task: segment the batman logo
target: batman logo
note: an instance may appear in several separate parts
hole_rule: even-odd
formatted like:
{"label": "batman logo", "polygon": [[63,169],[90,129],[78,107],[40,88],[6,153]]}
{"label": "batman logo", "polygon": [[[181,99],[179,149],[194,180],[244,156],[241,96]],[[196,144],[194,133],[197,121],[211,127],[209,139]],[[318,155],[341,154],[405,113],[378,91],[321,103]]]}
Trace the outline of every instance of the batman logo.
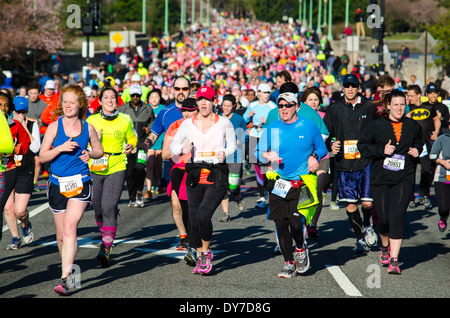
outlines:
{"label": "batman logo", "polygon": [[430,115],[430,111],[424,108],[420,108],[411,111],[411,118],[418,121],[427,119]]}

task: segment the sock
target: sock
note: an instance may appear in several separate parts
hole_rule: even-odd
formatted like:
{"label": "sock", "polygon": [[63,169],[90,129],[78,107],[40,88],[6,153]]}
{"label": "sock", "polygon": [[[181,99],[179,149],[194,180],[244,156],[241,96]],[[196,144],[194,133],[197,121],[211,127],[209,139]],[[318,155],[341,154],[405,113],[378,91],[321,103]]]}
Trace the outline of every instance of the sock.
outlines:
{"label": "sock", "polygon": [[101,222],[96,222],[99,230],[100,230],[100,233],[102,231],[103,223]]}
{"label": "sock", "polygon": [[106,226],[102,227],[102,243],[104,247],[109,249],[112,245],[114,238],[115,238],[116,228],[115,226]]}
{"label": "sock", "polygon": [[363,238],[362,231],[362,222],[360,214],[358,209],[354,212],[348,212],[347,210],[347,214],[352,227],[356,235],[357,240]]}
{"label": "sock", "polygon": [[370,226],[370,220],[372,216],[372,213],[374,209],[373,207],[370,209],[365,209],[363,206],[362,208],[363,220],[363,224],[365,227]]}

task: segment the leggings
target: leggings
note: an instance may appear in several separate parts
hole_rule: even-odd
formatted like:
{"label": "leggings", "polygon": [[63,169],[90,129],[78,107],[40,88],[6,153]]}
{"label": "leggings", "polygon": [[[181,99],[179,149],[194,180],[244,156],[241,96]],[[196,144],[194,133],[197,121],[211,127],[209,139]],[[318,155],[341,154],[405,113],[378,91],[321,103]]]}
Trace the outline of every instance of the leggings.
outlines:
{"label": "leggings", "polygon": [[392,239],[402,239],[404,231],[404,218],[411,195],[414,189],[414,185],[407,182],[401,182],[394,185],[382,185],[372,186],[372,191],[375,207],[377,212],[378,222],[377,227],[380,234],[387,236]]}
{"label": "leggings", "polygon": [[441,218],[444,219],[448,218],[450,211],[450,183],[436,182],[434,184],[436,198],[438,205],[438,212]]}
{"label": "leggings", "polygon": [[124,184],[126,173],[125,169],[124,171],[119,171],[109,175],[100,175],[93,173],[91,173],[93,185],[93,196],[92,203],[95,213],[95,219],[97,223],[107,227],[110,226],[116,227],[117,211],[117,206],[120,199]]}
{"label": "leggings", "polygon": [[293,261],[292,244],[293,239],[296,245],[299,249],[303,247],[304,240],[303,229],[304,222],[303,221],[303,215],[298,216],[291,216],[289,219],[277,220],[275,222],[279,243],[280,249],[286,262],[289,262]]}
{"label": "leggings", "polygon": [[218,206],[219,206],[227,190],[226,186],[222,189],[216,189],[216,184],[198,184],[194,187],[187,187],[186,191],[187,191],[189,218],[191,228],[189,241],[193,248],[198,248],[202,247],[202,241],[211,241],[212,237],[213,227],[211,219]]}
{"label": "leggings", "polygon": [[[0,181],[0,209],[1,213],[0,218],[0,230],[3,226],[3,214],[4,208],[8,199],[15,187],[16,182],[17,178],[17,171],[15,168],[9,170],[2,173],[1,172]],[[0,241],[2,238],[2,231],[0,231]]]}

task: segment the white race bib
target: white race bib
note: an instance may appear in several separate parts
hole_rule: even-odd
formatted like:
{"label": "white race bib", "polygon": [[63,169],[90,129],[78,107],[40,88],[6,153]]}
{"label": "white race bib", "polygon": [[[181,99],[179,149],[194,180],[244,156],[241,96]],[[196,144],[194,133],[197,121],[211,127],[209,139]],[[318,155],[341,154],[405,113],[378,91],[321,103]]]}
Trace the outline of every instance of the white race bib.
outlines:
{"label": "white race bib", "polygon": [[405,165],[405,156],[403,155],[394,154],[384,159],[383,166],[383,167],[388,170],[395,171],[400,171],[404,169]]}
{"label": "white race bib", "polygon": [[283,198],[285,198],[288,192],[292,186],[291,182],[287,180],[280,179],[276,180],[276,181],[272,190],[272,194],[274,194]]}
{"label": "white race bib", "polygon": [[81,193],[83,189],[82,175],[81,174],[77,174],[77,175],[66,177],[58,177],[58,181],[60,185],[60,193],[64,195],[65,197],[70,198],[77,195]]}

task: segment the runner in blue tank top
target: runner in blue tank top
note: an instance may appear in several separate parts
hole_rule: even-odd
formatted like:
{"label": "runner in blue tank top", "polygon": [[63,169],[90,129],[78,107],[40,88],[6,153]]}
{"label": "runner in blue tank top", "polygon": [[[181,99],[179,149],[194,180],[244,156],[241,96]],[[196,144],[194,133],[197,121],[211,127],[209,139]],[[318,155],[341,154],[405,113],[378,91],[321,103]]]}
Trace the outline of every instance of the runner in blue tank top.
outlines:
{"label": "runner in blue tank top", "polygon": [[[48,183],[47,192],[50,208],[53,212],[56,228],[56,235],[57,243],[62,262],[62,274],[60,280],[53,290],[61,295],[67,295],[69,288],[76,286],[72,274],[73,266],[77,249],[77,226],[86,208],[90,205],[92,188],[91,181],[87,164],[90,158],[100,158],[103,154],[103,148],[93,126],[89,124],[83,119],[86,115],[88,105],[85,93],[79,85],[70,85],[62,88],[58,107],[53,115],[61,117],[49,125],[42,143],[39,158],[42,163],[51,162],[51,176]],[[88,142],[93,150],[87,150]]]}

